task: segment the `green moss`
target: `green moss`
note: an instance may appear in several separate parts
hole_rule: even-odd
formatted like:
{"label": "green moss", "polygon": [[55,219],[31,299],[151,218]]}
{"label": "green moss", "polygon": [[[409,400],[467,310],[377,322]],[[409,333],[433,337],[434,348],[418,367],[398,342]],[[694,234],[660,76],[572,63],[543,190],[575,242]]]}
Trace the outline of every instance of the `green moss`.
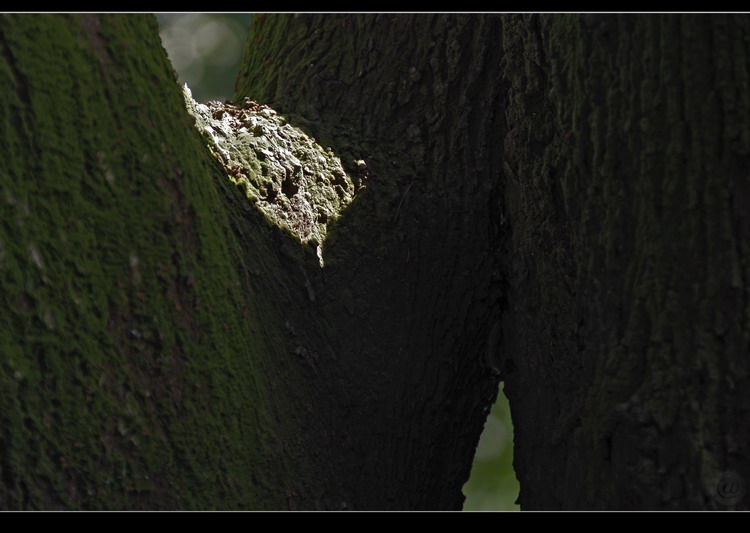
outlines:
{"label": "green moss", "polygon": [[243,253],[230,228],[222,172],[211,158],[190,121],[151,16],[87,16],[35,15],[0,17],[0,136],[7,148],[0,164],[3,183],[0,233],[0,297],[5,310],[0,326],[0,448],[0,507],[15,509],[230,509],[284,507],[281,489],[260,488],[252,478],[275,479],[263,442],[267,439],[259,419],[278,417],[288,407],[276,397],[271,405],[263,377],[264,359],[273,351],[256,337],[256,317],[275,313],[261,307],[243,273]]}

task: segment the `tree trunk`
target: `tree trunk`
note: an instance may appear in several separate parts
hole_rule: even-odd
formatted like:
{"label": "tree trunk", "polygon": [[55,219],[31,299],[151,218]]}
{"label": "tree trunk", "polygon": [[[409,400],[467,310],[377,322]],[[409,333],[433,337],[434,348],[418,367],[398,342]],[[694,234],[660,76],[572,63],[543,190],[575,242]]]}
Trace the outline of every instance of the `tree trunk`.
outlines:
{"label": "tree trunk", "polygon": [[748,132],[747,17],[648,16],[284,15],[254,17],[236,93],[269,104],[339,156],[360,185],[352,204],[329,226],[322,267],[314,249],[269,223],[229,181],[192,126],[158,40],[154,18],[130,16],[7,16],[0,19],[2,129],[3,223],[0,227],[0,290],[8,310],[0,328],[5,375],[0,392],[0,506],[7,508],[172,508],[459,509],[476,442],[500,378],[506,379],[516,432],[516,465],[523,508],[747,508],[740,486],[750,471],[739,444],[747,439],[747,268]]}
{"label": "tree trunk", "polygon": [[743,486],[750,473],[750,464],[740,445],[748,440],[748,280],[748,154],[750,150],[747,49],[750,38],[750,19],[744,16],[589,16],[511,18],[503,27],[508,79],[515,82],[508,98],[513,116],[505,142],[505,180],[513,234],[507,348],[517,370],[507,381],[516,432],[516,468],[521,484],[521,503],[524,508],[747,509]]}
{"label": "tree trunk", "polygon": [[242,244],[231,232],[233,214],[226,205],[227,180],[194,127],[158,37],[157,21],[151,16],[0,16],[0,88],[3,190],[0,232],[0,282],[4,312],[0,327],[3,373],[0,391],[0,507],[11,509],[137,509],[286,508],[285,488],[294,475],[305,476],[303,454],[293,441],[299,432],[291,401],[276,382],[287,378],[276,365],[274,339],[264,335],[264,324],[284,324],[274,303],[257,290],[246,257],[253,242],[272,266],[276,253],[253,211],[241,216],[259,229]]}
{"label": "tree trunk", "polygon": [[[312,260],[306,267],[318,298],[312,304],[303,293],[284,313],[304,335],[299,342],[319,355],[317,385],[301,403],[317,405],[318,426],[329,430],[311,439],[309,446],[331,454],[325,460],[342,467],[328,474],[337,506],[361,509],[460,509],[463,499],[460,489],[468,477],[473,453],[488,409],[497,394],[497,376],[486,361],[487,339],[500,314],[501,282],[488,244],[494,239],[489,214],[496,197],[498,156],[488,148],[500,140],[501,120],[498,49],[487,42],[499,28],[498,18],[371,16],[292,16],[257,18],[249,38],[245,66],[238,79],[238,97],[247,96],[269,103],[292,121],[307,126],[321,143],[328,145],[348,163],[365,161],[367,172],[363,187],[327,237],[323,270]],[[464,113],[469,97],[476,103],[475,118]],[[272,38],[289,32],[295,36],[289,40]]]}

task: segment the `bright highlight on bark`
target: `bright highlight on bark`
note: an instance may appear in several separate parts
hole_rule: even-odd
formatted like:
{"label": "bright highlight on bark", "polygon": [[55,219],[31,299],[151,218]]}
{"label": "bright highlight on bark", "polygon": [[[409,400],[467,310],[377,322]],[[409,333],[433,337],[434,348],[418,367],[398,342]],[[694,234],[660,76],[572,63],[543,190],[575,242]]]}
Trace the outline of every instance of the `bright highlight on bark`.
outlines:
{"label": "bright highlight on bark", "polygon": [[231,181],[244,189],[247,198],[271,220],[280,227],[288,230],[303,243],[315,241],[321,266],[323,266],[323,246],[328,224],[340,216],[343,209],[353,200],[355,188],[351,178],[345,172],[340,159],[302,131],[288,123],[285,118],[267,106],[246,99],[240,104],[212,102],[201,104],[193,100],[190,89],[185,85],[183,90],[188,110],[196,120],[196,125],[214,154],[226,170]]}

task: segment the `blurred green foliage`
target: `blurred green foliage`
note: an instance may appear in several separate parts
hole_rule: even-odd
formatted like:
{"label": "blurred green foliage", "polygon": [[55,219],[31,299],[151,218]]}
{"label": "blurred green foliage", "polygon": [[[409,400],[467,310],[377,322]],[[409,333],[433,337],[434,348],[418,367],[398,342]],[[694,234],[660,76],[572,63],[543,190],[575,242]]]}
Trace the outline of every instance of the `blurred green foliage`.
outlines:
{"label": "blurred green foliage", "polygon": [[512,465],[513,455],[513,431],[508,400],[501,389],[488,417],[476,451],[470,479],[464,486],[463,491],[466,497],[464,510],[476,511],[495,510],[520,510],[519,506],[515,504],[519,491],[519,485]]}
{"label": "blurred green foliage", "polygon": [[[166,13],[157,15],[161,28],[162,42],[182,83],[187,83],[197,101],[217,100],[222,101],[231,98],[236,74],[239,70],[246,33],[252,14],[224,14]],[[498,399],[488,416],[484,431],[478,445],[470,479],[462,488],[466,497],[464,510],[519,510],[515,503],[519,488],[512,465],[513,441],[512,426],[507,399],[501,390]]]}
{"label": "blurred green foliage", "polygon": [[249,13],[217,14],[183,13],[165,13],[157,15],[163,45],[182,83],[187,83],[197,101],[217,100],[222,101],[231,98],[236,74],[239,70],[247,30],[251,17]]}

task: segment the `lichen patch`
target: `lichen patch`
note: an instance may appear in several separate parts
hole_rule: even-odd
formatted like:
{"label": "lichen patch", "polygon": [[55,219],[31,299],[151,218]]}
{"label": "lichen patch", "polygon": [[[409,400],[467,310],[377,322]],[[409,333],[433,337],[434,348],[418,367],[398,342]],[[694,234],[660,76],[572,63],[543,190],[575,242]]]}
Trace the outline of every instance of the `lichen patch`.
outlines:
{"label": "lichen patch", "polygon": [[339,158],[301,130],[288,123],[285,118],[267,106],[245,98],[240,104],[213,102],[202,104],[194,101],[186,84],[183,89],[188,110],[196,120],[196,125],[214,154],[224,167],[231,181],[244,187],[246,195],[266,216],[279,226],[288,230],[304,243],[314,241],[318,246],[318,255],[323,265],[322,248],[328,224],[340,216],[341,212],[353,200],[355,188],[352,180],[345,171]]}

